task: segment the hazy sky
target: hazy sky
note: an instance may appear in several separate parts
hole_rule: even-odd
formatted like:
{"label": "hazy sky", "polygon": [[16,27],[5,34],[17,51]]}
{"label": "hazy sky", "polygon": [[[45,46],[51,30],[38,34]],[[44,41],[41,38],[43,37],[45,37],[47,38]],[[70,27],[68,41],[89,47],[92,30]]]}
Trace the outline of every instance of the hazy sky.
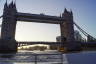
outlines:
{"label": "hazy sky", "polygon": [[[43,13],[47,15],[59,16],[61,12],[62,14],[64,10],[64,8],[67,8],[70,12],[70,8],[73,12],[74,16],[74,21],[80,26],[87,32],[93,36],[96,36],[96,28],[95,30],[96,26],[96,0],[17,0],[16,3],[18,12],[30,13],[37,14]],[[36,23],[31,22],[27,23],[29,22],[22,22],[18,21],[17,23],[16,32],[16,40],[25,41],[56,41],[56,36],[59,36],[60,34],[60,29],[59,25],[53,24]],[[0,15],[2,15],[3,7],[3,6],[5,2],[5,0],[0,0]],[[9,3],[13,0],[8,0],[8,4]]]}

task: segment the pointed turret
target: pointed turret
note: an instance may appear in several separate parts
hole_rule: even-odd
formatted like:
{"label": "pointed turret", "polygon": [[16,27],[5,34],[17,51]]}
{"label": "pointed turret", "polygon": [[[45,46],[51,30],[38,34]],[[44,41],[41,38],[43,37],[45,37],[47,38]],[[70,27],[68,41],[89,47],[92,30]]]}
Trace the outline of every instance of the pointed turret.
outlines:
{"label": "pointed turret", "polygon": [[70,13],[70,17],[72,21],[73,19],[73,13],[71,9]]}
{"label": "pointed turret", "polygon": [[60,12],[60,17],[61,19],[62,15]]}
{"label": "pointed turret", "polygon": [[64,13],[68,13],[67,9],[65,7],[64,12]]}
{"label": "pointed turret", "polygon": [[7,4],[7,0],[6,1],[6,2],[4,6],[4,9],[8,8]]}
{"label": "pointed turret", "polygon": [[15,0],[13,4],[13,8],[16,13],[17,11],[16,4],[16,0]]}
{"label": "pointed turret", "polygon": [[4,15],[6,16],[7,12],[8,14],[8,9],[7,0],[6,1],[4,5],[3,14]]}
{"label": "pointed turret", "polygon": [[16,0],[14,0],[14,4],[16,4]]}
{"label": "pointed turret", "polygon": [[62,12],[62,17],[64,17],[68,18],[70,14],[69,10],[68,12],[66,8],[65,7],[63,14]]}
{"label": "pointed turret", "polygon": [[71,9],[70,13],[73,17],[73,13]]}
{"label": "pointed turret", "polygon": [[13,1],[9,4],[9,8],[13,8],[14,4],[13,5]]}
{"label": "pointed turret", "polygon": [[14,2],[13,6],[16,10],[16,2]]}

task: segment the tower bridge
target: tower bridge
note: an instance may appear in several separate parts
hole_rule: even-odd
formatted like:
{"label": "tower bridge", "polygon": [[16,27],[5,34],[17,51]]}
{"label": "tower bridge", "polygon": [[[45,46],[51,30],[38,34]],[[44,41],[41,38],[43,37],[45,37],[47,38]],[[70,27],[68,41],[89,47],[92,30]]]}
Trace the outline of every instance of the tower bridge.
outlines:
{"label": "tower bridge", "polygon": [[73,49],[77,47],[77,43],[75,42],[74,35],[74,23],[85,35],[85,32],[77,26],[77,24],[73,22],[73,12],[71,11],[67,11],[66,7],[64,11],[62,14],[62,16],[53,16],[41,14],[36,14],[26,13],[18,12],[16,6],[16,5],[13,1],[9,4],[6,3],[8,2],[5,3],[3,11],[3,14],[0,18],[3,17],[1,31],[1,36],[0,45],[0,49],[1,51],[5,50],[13,52],[15,51],[16,53],[18,45],[18,44],[15,39],[15,34],[17,21],[28,22],[34,22],[45,23],[56,24],[60,24],[61,33],[61,37],[60,42],[52,43],[54,42],[49,43],[51,42],[41,42],[43,43],[39,42],[26,42],[28,43],[23,42],[19,42],[19,44],[48,44],[52,45],[55,44],[53,45],[57,44],[62,45],[62,43],[64,48],[65,45],[64,44],[66,43],[70,49]]}

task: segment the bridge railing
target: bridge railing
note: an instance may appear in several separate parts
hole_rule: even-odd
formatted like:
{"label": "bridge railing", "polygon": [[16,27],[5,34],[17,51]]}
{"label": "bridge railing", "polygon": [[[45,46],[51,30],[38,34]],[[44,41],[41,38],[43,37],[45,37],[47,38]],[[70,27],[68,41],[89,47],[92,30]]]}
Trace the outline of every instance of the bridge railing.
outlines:
{"label": "bridge railing", "polygon": [[19,53],[21,54],[0,54],[0,63],[4,62],[9,63],[26,63],[39,64],[44,64],[42,63],[46,64],[49,63],[47,64],[51,64],[58,63],[63,64],[63,54],[59,53],[60,54],[34,54],[26,53],[28,54],[24,53],[26,54]]}

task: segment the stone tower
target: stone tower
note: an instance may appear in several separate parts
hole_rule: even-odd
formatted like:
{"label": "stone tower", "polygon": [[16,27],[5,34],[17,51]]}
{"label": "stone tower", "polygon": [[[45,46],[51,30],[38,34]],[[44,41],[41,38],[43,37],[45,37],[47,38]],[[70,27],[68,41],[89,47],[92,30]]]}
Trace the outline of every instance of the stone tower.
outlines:
{"label": "stone tower", "polygon": [[4,6],[3,19],[1,33],[1,39],[11,40],[9,39],[14,40],[15,40],[15,36],[16,22],[16,12],[17,12],[15,3],[13,3],[13,1],[8,5],[7,6],[7,1]]}
{"label": "stone tower", "polygon": [[[65,7],[64,13],[62,15],[63,19],[64,17],[64,21],[61,25],[60,23],[61,31],[61,36],[65,37],[67,42],[73,42],[74,40],[74,32],[73,19],[73,15],[72,11],[67,11],[67,9]],[[62,39],[62,41],[63,41],[63,40]]]}
{"label": "stone tower", "polygon": [[17,52],[17,44],[15,38],[15,32],[17,20],[16,19],[16,14],[17,12],[15,3],[13,3],[13,0],[8,6],[7,2],[7,0],[4,6],[3,15],[2,27],[1,30],[1,34],[0,47],[0,53],[7,52],[5,53],[10,52]]}

